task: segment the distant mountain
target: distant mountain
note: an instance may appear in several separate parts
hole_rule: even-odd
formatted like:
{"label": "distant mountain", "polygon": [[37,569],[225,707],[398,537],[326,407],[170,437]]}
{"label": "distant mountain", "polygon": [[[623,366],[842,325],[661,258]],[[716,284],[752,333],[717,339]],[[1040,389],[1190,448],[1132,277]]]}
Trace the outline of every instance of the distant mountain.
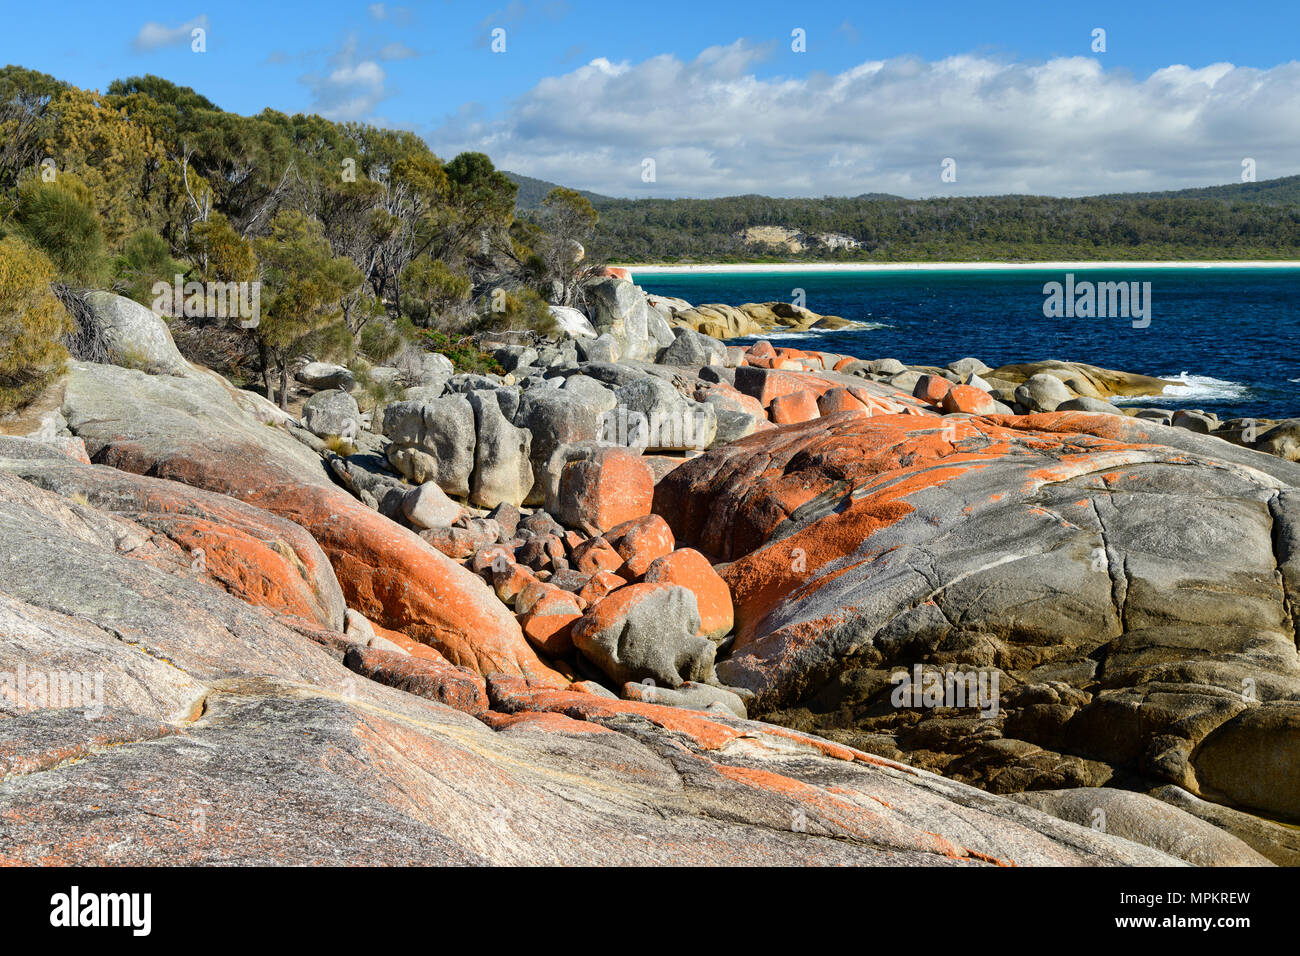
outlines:
{"label": "distant mountain", "polygon": [[1300,175],[1254,182],[1236,183],[1214,186],[1157,192],[1109,194],[1097,198],[1114,199],[1162,199],[1175,198],[1202,199],[1260,203],[1272,205],[1300,204]]}
{"label": "distant mountain", "polygon": [[[535,210],[541,206],[542,201],[551,190],[557,188],[557,184],[503,170],[504,174],[517,185],[516,208],[522,210]],[[610,201],[610,197],[583,190],[575,190],[594,204]]]}

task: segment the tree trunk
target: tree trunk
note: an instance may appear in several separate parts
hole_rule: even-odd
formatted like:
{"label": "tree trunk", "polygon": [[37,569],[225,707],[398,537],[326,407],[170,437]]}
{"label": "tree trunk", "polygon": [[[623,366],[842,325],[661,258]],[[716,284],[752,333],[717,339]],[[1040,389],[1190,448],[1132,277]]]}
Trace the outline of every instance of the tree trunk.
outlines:
{"label": "tree trunk", "polygon": [[280,397],[279,404],[281,409],[287,411],[287,403],[289,382],[288,365],[288,361],[280,361]]}
{"label": "tree trunk", "polygon": [[265,393],[265,395],[268,401],[273,401],[274,397],[267,350],[264,342],[257,340],[257,344],[258,354]]}

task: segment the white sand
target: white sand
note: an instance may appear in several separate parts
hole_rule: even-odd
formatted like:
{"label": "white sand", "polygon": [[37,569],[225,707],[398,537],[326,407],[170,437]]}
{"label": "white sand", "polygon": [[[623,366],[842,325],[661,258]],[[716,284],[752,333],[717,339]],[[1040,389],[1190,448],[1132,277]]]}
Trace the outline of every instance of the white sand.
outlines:
{"label": "white sand", "polygon": [[633,276],[696,273],[721,274],[835,272],[990,271],[1045,271],[1119,269],[1135,270],[1150,269],[1300,269],[1300,261],[1092,261],[1013,263],[1003,262],[925,262],[861,263],[727,264],[654,265],[640,264],[623,265]]}

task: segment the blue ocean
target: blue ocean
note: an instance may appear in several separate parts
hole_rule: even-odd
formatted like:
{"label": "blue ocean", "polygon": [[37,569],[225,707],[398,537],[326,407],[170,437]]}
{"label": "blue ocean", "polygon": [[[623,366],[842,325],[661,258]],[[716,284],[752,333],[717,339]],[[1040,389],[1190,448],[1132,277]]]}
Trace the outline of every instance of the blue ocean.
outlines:
{"label": "blue ocean", "polygon": [[1072,269],[1075,282],[1150,282],[1149,324],[1137,329],[1129,318],[1045,318],[1045,283],[1066,281],[1065,270],[842,272],[796,272],[655,274],[652,270],[634,271],[634,280],[649,292],[682,298],[694,304],[795,301],[802,289],[804,305],[812,311],[868,323],[868,329],[771,337],[775,342],[868,358],[894,357],[909,365],[940,365],[965,356],[975,356],[991,366],[1046,359],[1075,361],[1179,381],[1160,398],[1132,400],[1137,405],[1203,409],[1223,417],[1300,418],[1300,268],[1234,268],[1143,269],[1139,268]]}

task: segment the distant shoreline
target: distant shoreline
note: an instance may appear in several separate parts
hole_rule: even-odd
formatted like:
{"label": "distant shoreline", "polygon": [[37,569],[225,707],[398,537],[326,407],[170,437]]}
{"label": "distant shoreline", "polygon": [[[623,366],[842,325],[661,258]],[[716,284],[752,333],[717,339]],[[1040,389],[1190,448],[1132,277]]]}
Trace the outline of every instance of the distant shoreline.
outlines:
{"label": "distant shoreline", "polygon": [[1300,269],[1300,260],[1140,261],[1108,260],[1019,263],[1005,262],[931,262],[853,263],[827,262],[804,263],[681,264],[677,265],[618,264],[633,274],[647,274],[662,275],[700,273],[717,274],[834,272],[997,271],[1043,271],[1117,269],[1278,269]]}

